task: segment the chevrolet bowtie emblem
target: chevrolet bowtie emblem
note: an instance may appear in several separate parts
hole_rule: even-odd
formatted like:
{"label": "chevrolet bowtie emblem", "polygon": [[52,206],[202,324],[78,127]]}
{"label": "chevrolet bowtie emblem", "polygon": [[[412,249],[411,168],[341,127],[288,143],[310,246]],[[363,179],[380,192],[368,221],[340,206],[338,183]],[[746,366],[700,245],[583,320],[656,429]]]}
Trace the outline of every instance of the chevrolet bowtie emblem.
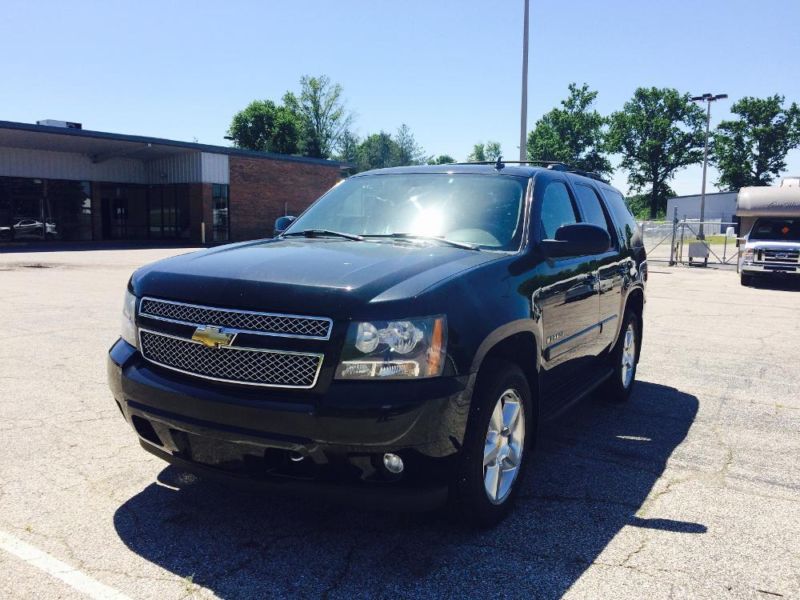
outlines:
{"label": "chevrolet bowtie emblem", "polygon": [[198,326],[192,336],[192,340],[211,348],[218,348],[231,345],[237,333],[227,332],[223,328],[212,326]]}

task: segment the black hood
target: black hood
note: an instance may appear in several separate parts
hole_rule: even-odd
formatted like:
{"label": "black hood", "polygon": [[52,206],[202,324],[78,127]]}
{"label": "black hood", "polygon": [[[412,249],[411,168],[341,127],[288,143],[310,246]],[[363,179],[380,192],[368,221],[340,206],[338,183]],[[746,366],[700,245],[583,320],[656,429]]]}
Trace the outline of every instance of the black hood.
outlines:
{"label": "black hood", "polygon": [[496,259],[503,255],[444,246],[437,243],[425,244],[402,242],[361,242],[329,238],[315,239],[278,239],[238,244],[176,256],[144,267],[135,273],[132,281],[135,294],[213,306],[341,317],[348,317],[360,306],[411,298],[455,274]]}

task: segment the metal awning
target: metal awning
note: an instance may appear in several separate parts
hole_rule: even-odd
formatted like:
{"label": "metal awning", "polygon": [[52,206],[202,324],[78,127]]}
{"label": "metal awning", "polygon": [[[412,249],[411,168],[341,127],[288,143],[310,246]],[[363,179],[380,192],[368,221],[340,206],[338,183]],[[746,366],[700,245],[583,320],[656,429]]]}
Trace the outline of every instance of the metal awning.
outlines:
{"label": "metal awning", "polygon": [[129,158],[147,161],[177,154],[190,153],[193,149],[171,145],[158,144],[148,141],[112,139],[79,135],[66,135],[62,132],[29,131],[18,129],[0,128],[0,147],[80,153],[90,157],[96,164],[114,158]]}
{"label": "metal awning", "polygon": [[332,160],[264,152],[226,146],[218,146],[150,137],[52,126],[4,121],[0,120],[0,147],[20,148],[80,153],[91,157],[98,162],[116,157],[131,158],[147,161],[174,155],[195,152],[241,156],[253,158],[312,164],[339,169],[350,166],[346,163]]}

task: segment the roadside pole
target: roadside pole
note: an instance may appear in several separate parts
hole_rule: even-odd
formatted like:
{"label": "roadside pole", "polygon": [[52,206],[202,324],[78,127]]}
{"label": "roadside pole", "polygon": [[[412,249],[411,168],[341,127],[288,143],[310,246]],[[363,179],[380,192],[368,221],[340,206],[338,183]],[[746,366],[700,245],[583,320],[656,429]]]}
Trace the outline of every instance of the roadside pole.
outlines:
{"label": "roadside pole", "polygon": [[670,247],[670,255],[669,266],[675,266],[676,262],[676,242],[678,221],[678,217],[677,215],[678,211],[677,206],[674,209],[674,213],[672,229],[672,235]]}
{"label": "roadside pole", "polygon": [[727,94],[716,94],[707,93],[689,98],[693,102],[706,102],[707,106],[705,137],[703,160],[702,183],[700,209],[700,216],[699,231],[697,236],[700,241],[705,240],[704,229],[705,207],[706,187],[710,126],[711,102],[727,98]]}
{"label": "roadside pole", "polygon": [[529,0],[524,0],[523,50],[522,63],[522,84],[521,107],[519,158],[520,161],[527,161],[527,156],[526,142],[527,134],[527,118],[528,64],[528,49],[529,27]]}

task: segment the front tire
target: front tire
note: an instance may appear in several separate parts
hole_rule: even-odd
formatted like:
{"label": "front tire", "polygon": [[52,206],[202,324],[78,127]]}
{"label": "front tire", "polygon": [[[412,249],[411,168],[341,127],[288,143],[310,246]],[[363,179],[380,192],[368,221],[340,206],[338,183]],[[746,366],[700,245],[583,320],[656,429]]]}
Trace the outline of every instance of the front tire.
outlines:
{"label": "front tire", "polygon": [[615,402],[624,402],[628,400],[634,386],[639,356],[641,340],[641,322],[638,315],[628,309],[624,315],[623,322],[619,338],[610,355],[611,364],[613,372],[602,388],[604,398]]}
{"label": "front tire", "polygon": [[752,286],[753,284],[753,277],[752,275],[748,275],[744,273],[741,273],[740,278],[740,282],[742,286]]}
{"label": "front tire", "polygon": [[524,372],[515,364],[504,360],[488,359],[481,369],[472,402],[472,410],[458,476],[452,491],[453,500],[462,516],[468,523],[482,527],[493,526],[505,517],[517,496],[528,460],[534,445],[536,416],[533,411],[530,387]]}

